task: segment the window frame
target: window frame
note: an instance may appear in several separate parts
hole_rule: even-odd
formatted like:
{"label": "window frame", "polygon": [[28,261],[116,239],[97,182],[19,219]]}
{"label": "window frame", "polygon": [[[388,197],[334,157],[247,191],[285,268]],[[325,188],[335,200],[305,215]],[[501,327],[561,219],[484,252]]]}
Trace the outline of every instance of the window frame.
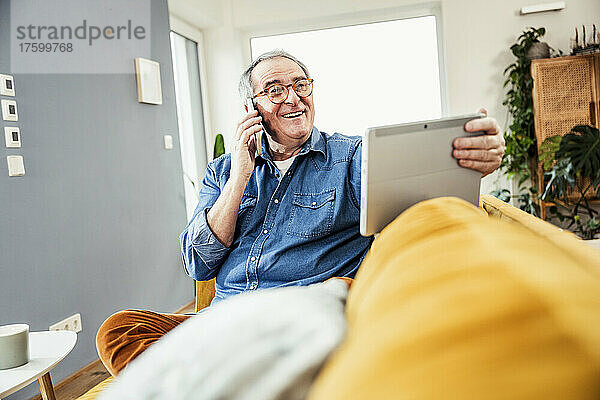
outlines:
{"label": "window frame", "polygon": [[[192,26],[186,22],[170,14],[170,30],[192,41],[196,42],[197,46],[198,60],[201,91],[201,96],[203,107],[203,113],[204,131],[206,146],[206,155],[209,163],[213,158],[213,152],[214,136],[212,133],[212,128],[210,119],[209,102],[208,88],[206,66],[204,44],[203,34],[200,30]],[[198,171],[200,179],[205,171]]]}

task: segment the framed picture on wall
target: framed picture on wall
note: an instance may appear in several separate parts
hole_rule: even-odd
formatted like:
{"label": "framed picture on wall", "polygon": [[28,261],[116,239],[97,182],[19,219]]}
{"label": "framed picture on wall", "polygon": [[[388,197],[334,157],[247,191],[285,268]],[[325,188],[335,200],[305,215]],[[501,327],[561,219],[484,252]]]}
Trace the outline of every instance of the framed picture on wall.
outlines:
{"label": "framed picture on wall", "polygon": [[137,83],[138,101],[142,103],[155,104],[162,104],[162,94],[160,72],[160,65],[158,62],[142,58],[135,58],[136,77]]}

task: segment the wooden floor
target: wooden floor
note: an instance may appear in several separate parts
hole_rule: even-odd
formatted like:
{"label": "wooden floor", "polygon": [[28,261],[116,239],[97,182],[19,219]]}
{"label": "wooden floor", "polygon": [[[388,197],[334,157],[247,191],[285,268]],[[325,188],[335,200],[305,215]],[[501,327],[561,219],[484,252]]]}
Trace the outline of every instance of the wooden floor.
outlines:
{"label": "wooden floor", "polygon": [[[110,376],[110,374],[98,359],[76,372],[59,383],[54,383],[55,395],[57,400],[75,400],[92,388]],[[175,312],[182,313],[194,312],[194,302],[191,302]],[[42,400],[41,394],[30,399],[33,400]]]}
{"label": "wooden floor", "polygon": [[[109,372],[104,367],[100,360],[96,360],[59,383],[54,385],[54,388],[56,399],[63,400],[75,400],[90,389],[110,376]],[[42,399],[41,395],[37,395],[30,400],[40,400]]]}

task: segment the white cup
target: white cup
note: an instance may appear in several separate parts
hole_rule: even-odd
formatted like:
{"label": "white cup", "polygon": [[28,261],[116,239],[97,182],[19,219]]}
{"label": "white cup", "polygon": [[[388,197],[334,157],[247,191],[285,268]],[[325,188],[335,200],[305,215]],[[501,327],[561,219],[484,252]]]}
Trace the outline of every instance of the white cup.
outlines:
{"label": "white cup", "polygon": [[25,364],[29,362],[29,326],[26,324],[12,324],[10,325],[0,326],[0,369],[7,369],[17,367]]}

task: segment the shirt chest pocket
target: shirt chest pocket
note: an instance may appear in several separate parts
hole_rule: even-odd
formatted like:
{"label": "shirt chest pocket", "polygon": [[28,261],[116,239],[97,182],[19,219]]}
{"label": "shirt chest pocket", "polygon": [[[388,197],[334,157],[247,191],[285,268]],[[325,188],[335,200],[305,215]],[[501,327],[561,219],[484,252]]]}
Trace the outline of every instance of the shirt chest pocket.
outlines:
{"label": "shirt chest pocket", "polygon": [[331,232],[333,219],[336,193],[334,188],[318,193],[294,193],[292,203],[292,208],[287,231],[289,235],[307,238],[315,238],[327,235]]}

